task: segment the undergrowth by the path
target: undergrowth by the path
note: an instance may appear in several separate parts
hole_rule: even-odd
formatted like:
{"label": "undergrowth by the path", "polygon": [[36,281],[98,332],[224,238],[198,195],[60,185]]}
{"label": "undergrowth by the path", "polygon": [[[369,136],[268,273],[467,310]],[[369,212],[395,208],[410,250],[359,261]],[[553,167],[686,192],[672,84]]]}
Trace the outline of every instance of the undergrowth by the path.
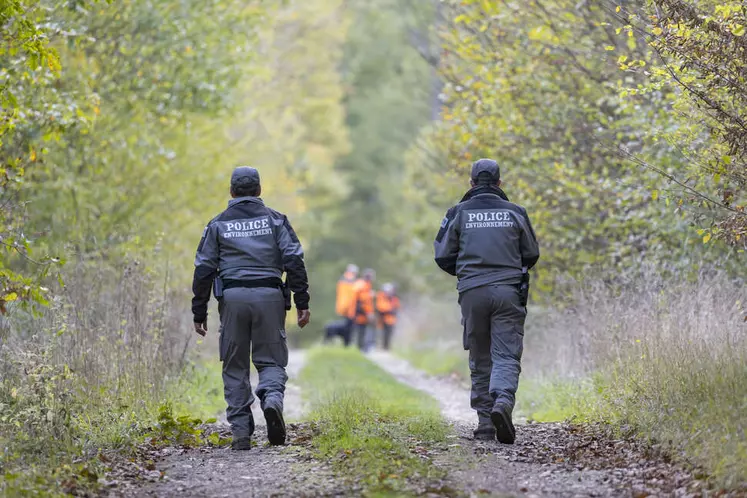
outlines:
{"label": "undergrowth by the path", "polygon": [[383,493],[395,493],[404,494],[416,487],[438,486],[443,474],[431,464],[427,456],[429,446],[444,441],[448,427],[442,419],[437,402],[423,393],[403,385],[357,351],[334,348],[320,348],[312,351],[300,376],[304,391],[312,403],[311,419],[317,424],[318,434],[314,439],[314,445],[321,457],[329,459],[341,475],[348,477],[352,485],[358,487],[360,492],[371,496]]}
{"label": "undergrowth by the path", "polygon": [[[525,335],[524,368],[517,396],[516,416],[542,422],[567,420],[603,422],[625,435],[639,437],[677,460],[704,471],[713,486],[728,489],[747,489],[747,323],[743,314],[747,297],[744,288],[727,280],[703,277],[699,282],[669,282],[652,280],[617,293],[602,284],[580,290],[576,299],[579,304],[571,311],[544,309],[531,310]],[[431,350],[406,349],[402,354],[420,368],[434,375],[455,375],[467,382],[469,378],[467,363],[454,337],[451,348],[440,346]]]}
{"label": "undergrowth by the path", "polygon": [[186,446],[208,445],[219,446],[227,443],[216,433],[204,434],[199,425],[213,417],[222,406],[222,393],[220,389],[220,372],[210,365],[194,364],[185,369],[183,376],[166,384],[164,390],[159,390],[146,397],[139,391],[125,387],[127,380],[123,378],[115,396],[114,389],[90,389],[73,373],[63,368],[55,370],[45,366],[27,374],[27,378],[21,383],[0,382],[0,496],[60,496],[79,495],[97,491],[109,481],[109,475],[124,462],[131,468],[149,468],[147,453],[154,448],[171,445]]}

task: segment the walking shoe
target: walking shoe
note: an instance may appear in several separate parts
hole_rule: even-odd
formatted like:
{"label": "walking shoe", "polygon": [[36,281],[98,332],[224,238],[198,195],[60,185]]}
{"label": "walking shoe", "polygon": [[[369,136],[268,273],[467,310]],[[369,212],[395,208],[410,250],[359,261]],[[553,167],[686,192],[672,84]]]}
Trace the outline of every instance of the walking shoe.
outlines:
{"label": "walking shoe", "polygon": [[474,439],[484,441],[494,441],[496,438],[496,432],[489,413],[480,413],[478,416],[478,423],[477,428],[473,431]]}
{"label": "walking shoe", "polygon": [[511,419],[511,411],[507,405],[500,403],[496,403],[491,412],[491,419],[495,428],[498,441],[505,444],[513,444],[515,441],[515,429]]}
{"label": "walking shoe", "polygon": [[251,437],[239,437],[233,439],[231,445],[231,450],[251,450]]}
{"label": "walking shoe", "polygon": [[285,425],[281,411],[273,407],[268,407],[263,410],[267,425],[268,439],[271,445],[281,445],[285,444],[286,434],[286,430]]}
{"label": "walking shoe", "polygon": [[496,438],[496,430],[492,425],[488,427],[480,425],[478,425],[477,429],[473,430],[474,439],[482,441],[494,441]]}

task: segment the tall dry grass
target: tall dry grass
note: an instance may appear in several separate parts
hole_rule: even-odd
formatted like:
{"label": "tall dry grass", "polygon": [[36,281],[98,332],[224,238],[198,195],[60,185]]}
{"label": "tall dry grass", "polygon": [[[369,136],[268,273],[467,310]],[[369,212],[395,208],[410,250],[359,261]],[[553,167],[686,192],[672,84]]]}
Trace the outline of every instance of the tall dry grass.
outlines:
{"label": "tall dry grass", "polygon": [[[522,381],[518,395],[520,412],[541,419],[555,419],[570,416],[611,422],[624,431],[638,434],[666,447],[676,455],[706,469],[721,486],[739,487],[747,481],[747,290],[742,280],[720,273],[704,272],[695,281],[679,281],[657,276],[656,271],[648,271],[645,276],[611,284],[596,280],[567,285],[566,307],[530,307],[525,334]],[[458,309],[453,301],[420,299],[404,322],[399,339],[405,355],[422,368],[437,373],[453,372],[467,378],[466,358],[462,351]]]}
{"label": "tall dry grass", "polygon": [[[47,467],[78,458],[102,446],[123,444],[138,433],[159,403],[167,401],[169,388],[183,373],[190,337],[188,300],[169,291],[167,276],[146,269],[135,260],[116,266],[100,261],[91,261],[66,266],[63,287],[56,289],[50,305],[34,314],[15,309],[5,318],[0,351],[0,456],[0,474],[6,473],[16,479],[33,478],[35,466]],[[3,483],[9,489],[25,489],[26,484]],[[10,472],[14,469],[27,469],[20,472]],[[47,475],[55,472],[46,468]]]}

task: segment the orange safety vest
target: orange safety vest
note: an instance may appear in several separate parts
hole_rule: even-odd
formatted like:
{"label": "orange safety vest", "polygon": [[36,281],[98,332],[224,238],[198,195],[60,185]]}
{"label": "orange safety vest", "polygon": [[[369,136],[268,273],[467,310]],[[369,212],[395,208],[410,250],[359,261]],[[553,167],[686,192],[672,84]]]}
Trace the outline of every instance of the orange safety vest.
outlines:
{"label": "orange safety vest", "polygon": [[374,299],[371,282],[367,281],[363,279],[359,279],[354,285],[355,303],[355,323],[362,325],[368,323],[368,315],[374,314]]}
{"label": "orange safety vest", "polygon": [[356,279],[353,273],[347,272],[340,278],[337,284],[336,301],[336,312],[339,316],[351,319],[355,317],[356,302],[355,289]]}
{"label": "orange safety vest", "polygon": [[397,313],[400,307],[400,302],[398,297],[387,293],[383,291],[379,291],[376,296],[376,310],[379,315],[379,326],[385,325],[390,326],[396,325],[397,319]]}

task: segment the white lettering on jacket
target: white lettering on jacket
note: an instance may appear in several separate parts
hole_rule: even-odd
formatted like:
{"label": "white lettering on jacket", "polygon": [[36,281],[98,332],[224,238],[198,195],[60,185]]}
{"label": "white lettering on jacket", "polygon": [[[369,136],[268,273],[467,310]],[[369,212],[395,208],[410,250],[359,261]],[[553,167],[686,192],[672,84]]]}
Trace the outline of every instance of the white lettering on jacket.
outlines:
{"label": "white lettering on jacket", "polygon": [[270,227],[270,222],[268,217],[267,217],[248,220],[237,220],[228,222],[224,222],[226,232],[223,233],[223,238],[235,238],[252,237],[272,234],[272,230]]}
{"label": "white lettering on jacket", "polygon": [[467,212],[467,221],[465,224],[465,229],[476,228],[501,228],[514,227],[515,223],[512,219],[509,211],[502,210],[500,211],[493,211]]}

